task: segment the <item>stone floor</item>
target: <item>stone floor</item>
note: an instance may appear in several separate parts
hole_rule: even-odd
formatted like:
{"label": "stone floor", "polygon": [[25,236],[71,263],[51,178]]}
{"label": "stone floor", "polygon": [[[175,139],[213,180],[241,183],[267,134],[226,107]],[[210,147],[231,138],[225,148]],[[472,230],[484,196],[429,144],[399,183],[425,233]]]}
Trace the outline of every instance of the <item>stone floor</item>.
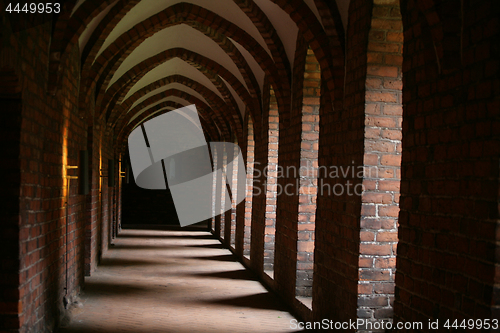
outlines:
{"label": "stone floor", "polygon": [[71,321],[61,332],[98,332],[102,333],[123,332],[144,333],[223,332],[292,332],[290,321],[294,318],[276,297],[265,289],[250,272],[237,262],[234,256],[206,231],[122,230],[114,245],[104,257],[96,272],[90,277],[86,278],[84,290],[81,299],[83,306],[74,310]]}

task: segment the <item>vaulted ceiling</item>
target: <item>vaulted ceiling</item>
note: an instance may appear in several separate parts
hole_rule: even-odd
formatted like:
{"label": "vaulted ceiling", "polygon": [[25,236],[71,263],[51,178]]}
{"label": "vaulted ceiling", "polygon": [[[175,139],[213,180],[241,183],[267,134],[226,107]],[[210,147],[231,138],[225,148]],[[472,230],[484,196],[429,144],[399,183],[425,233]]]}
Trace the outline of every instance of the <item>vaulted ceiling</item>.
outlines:
{"label": "vaulted ceiling", "polygon": [[[136,0],[79,0],[66,19],[65,40],[79,42],[82,66],[82,107],[86,107],[92,100],[96,103],[96,116],[106,117],[109,126],[126,135],[136,126],[156,114],[191,104],[197,104],[204,129],[212,139],[231,140],[241,134],[245,115],[249,111],[254,117],[260,115],[265,82],[269,82],[277,93],[277,98],[285,101],[291,97],[283,92],[290,91],[298,33],[344,36],[349,0]],[[332,35],[332,25],[338,30]],[[338,21],[332,23],[332,17]]]}

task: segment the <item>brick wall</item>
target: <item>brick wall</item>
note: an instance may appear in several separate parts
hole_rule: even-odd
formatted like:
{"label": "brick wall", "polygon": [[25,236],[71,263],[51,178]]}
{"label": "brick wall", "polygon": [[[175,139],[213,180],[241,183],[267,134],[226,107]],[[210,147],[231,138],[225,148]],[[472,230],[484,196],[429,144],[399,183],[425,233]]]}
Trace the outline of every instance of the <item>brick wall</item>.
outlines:
{"label": "brick wall", "polygon": [[111,214],[110,210],[111,202],[112,189],[108,187],[108,159],[112,157],[111,150],[106,144],[109,138],[105,136],[102,120],[96,120],[100,122],[96,126],[99,132],[95,134],[97,136],[98,148],[95,153],[97,154],[95,162],[97,162],[91,166],[93,166],[97,182],[96,187],[96,193],[93,201],[97,207],[97,211],[96,222],[99,226],[99,230],[97,247],[98,259],[100,259],[103,254],[107,252],[111,239],[110,229],[111,218]]}
{"label": "brick wall", "polygon": [[[224,234],[225,244],[229,247],[231,247],[231,236],[233,231],[232,227],[233,221],[233,212],[232,205],[233,207],[231,196],[228,197],[229,203],[226,203],[232,208],[228,210],[224,213],[225,219],[225,236]],[[233,158],[233,151],[225,150],[226,157],[225,158],[226,164],[225,173],[225,181],[224,188],[231,187],[233,182],[233,172],[229,164]]]}
{"label": "brick wall", "polygon": [[305,67],[302,108],[302,123],[300,169],[300,178],[298,220],[297,267],[296,296],[312,297],[313,268],[314,260],[315,226],[317,192],[319,133],[319,112],[321,92],[321,68],[312,50],[308,48]]}
{"label": "brick wall", "polygon": [[[348,194],[348,187],[352,190],[363,181],[357,174],[331,175],[320,171],[317,202],[315,251],[314,256],[315,264],[313,293],[314,318],[320,320],[327,318],[336,321],[348,321],[357,318],[358,296],[359,245],[360,241],[359,230],[361,211],[361,196]],[[368,34],[371,24],[372,2],[354,0],[350,2],[348,27],[346,37],[346,67],[343,109],[332,109],[325,97],[327,92],[322,88],[320,113],[319,168],[346,170],[349,166],[354,167],[363,166],[365,107],[365,85],[367,69],[367,56]]]}
{"label": "brick wall", "polygon": [[396,260],[397,232],[397,219],[399,211],[400,168],[401,154],[401,128],[402,114],[401,97],[402,82],[401,73],[403,37],[399,1],[383,1],[375,0],[372,11],[372,17],[368,43],[365,106],[365,154],[364,159],[365,173],[363,181],[362,212],[360,223],[360,246],[358,300],[358,318],[389,321],[393,315],[394,283]]}
{"label": "brick wall", "polygon": [[236,247],[236,231],[237,209],[237,204],[236,202],[238,194],[238,169],[245,166],[239,165],[238,160],[238,156],[240,152],[240,149],[236,142],[236,146],[234,147],[233,158],[233,163],[232,174],[230,175],[231,179],[232,199],[231,213],[230,236],[230,246],[234,251]]}
{"label": "brick wall", "polygon": [[[299,184],[300,177],[298,173],[300,166],[301,138],[301,119],[303,88],[303,79],[299,79],[294,82],[293,89],[292,107],[290,113],[280,116],[279,172],[278,183],[279,189],[276,225],[276,261],[275,276],[277,287],[281,296],[293,304],[295,298],[297,246],[297,227],[299,199]],[[297,49],[295,54],[293,75],[298,78],[304,78],[305,63],[308,46],[302,36],[298,35],[297,42]]]}
{"label": "brick wall", "polygon": [[[2,98],[18,93],[20,106],[7,123],[12,123],[13,134],[6,134],[19,137],[17,144],[14,139],[12,149],[18,149],[20,158],[12,161],[11,167],[17,163],[20,171],[17,185],[13,183],[11,194],[20,198],[10,217],[17,215],[18,228],[10,229],[6,226],[11,242],[6,242],[4,246],[18,244],[17,250],[11,251],[14,260],[6,259],[5,266],[10,274],[5,281],[17,280],[19,284],[15,289],[13,284],[2,284],[1,314],[0,329],[25,331],[48,332],[58,325],[65,312],[65,305],[73,301],[83,285],[83,276],[92,274],[102,253],[107,247],[117,229],[116,222],[119,218],[118,190],[107,189],[107,180],[99,176],[107,172],[107,160],[114,157],[112,143],[113,132],[104,132],[103,119],[93,119],[94,103],[88,103],[83,109],[79,108],[80,71],[79,50],[72,41],[60,59],[61,69],[56,86],[52,84],[50,94],[44,89],[49,86],[48,57],[51,34],[51,22],[40,23],[27,30],[22,30],[12,33],[9,21],[2,13],[1,29],[3,42],[0,52],[0,73],[7,68],[11,69],[0,87]],[[80,150],[89,150],[91,192],[86,196],[79,194],[78,180],[69,180],[64,176],[79,176],[79,170],[64,168],[78,165]],[[10,76],[20,78],[16,89],[9,85]],[[16,127],[16,116],[23,120],[21,125]]]}
{"label": "brick wall", "polygon": [[261,184],[261,188],[266,192],[265,220],[264,239],[264,271],[273,278],[274,269],[276,222],[276,215],[277,195],[278,191],[277,182],[279,127],[279,118],[277,100],[273,89],[271,88],[270,93],[269,116],[268,158],[265,172],[264,170],[265,183]]}
{"label": "brick wall", "polygon": [[[297,48],[294,63],[294,77],[301,78],[294,81],[293,90],[293,100],[291,112],[280,117],[280,133],[278,183],[278,201],[276,231],[276,244],[275,277],[276,287],[281,296],[286,299],[303,318],[310,318],[311,311],[310,304],[312,293],[312,281],[314,257],[314,233],[316,206],[317,166],[317,159],[319,132],[319,116],[321,76],[321,69],[313,51],[309,47],[300,33],[297,39]],[[296,296],[301,300],[296,301]]]}
{"label": "brick wall", "polygon": [[254,156],[255,154],[254,166],[252,211],[251,234],[251,251],[250,255],[252,259],[251,266],[254,271],[261,273],[264,266],[264,234],[266,214],[266,189],[263,185],[266,180],[264,173],[264,167],[267,166],[269,157],[268,152],[269,128],[269,118],[270,92],[269,84],[266,79],[263,91],[263,104],[264,108],[261,122],[257,122],[261,125],[255,127],[254,133],[255,147]]}
{"label": "brick wall", "polygon": [[402,15],[404,30],[403,93],[403,144],[399,239],[396,280],[395,319],[409,321],[439,319],[443,323],[446,319],[481,318],[499,318],[498,277],[498,192],[500,146],[498,142],[500,105],[498,100],[499,92],[499,8],[494,1],[461,2],[443,1],[437,6],[410,0],[402,2]]}
{"label": "brick wall", "polygon": [[251,232],[252,214],[253,190],[253,179],[254,157],[255,142],[254,139],[254,124],[250,114],[247,114],[245,122],[246,124],[246,129],[244,137],[247,137],[247,142],[243,142],[241,147],[247,173],[245,186],[246,196],[244,201],[237,206],[237,217],[236,246],[238,255],[247,259],[250,259]]}
{"label": "brick wall", "polygon": [[230,213],[224,212],[225,203],[226,197],[225,192],[226,194],[226,185],[227,181],[226,180],[227,158],[227,154],[225,150],[223,150],[218,157],[222,159],[222,169],[221,178],[218,178],[219,185],[218,185],[221,189],[220,193],[221,197],[220,201],[220,224],[219,222],[220,230],[220,237],[224,244],[229,244],[226,242],[227,236],[226,229],[226,219],[229,217],[230,220]]}
{"label": "brick wall", "polygon": [[[96,197],[96,185],[98,180],[96,176],[96,172],[95,168],[89,168],[89,193],[86,197],[86,202],[85,245],[85,275],[89,277],[95,269],[98,261],[97,240],[97,235],[99,234],[97,220],[97,205],[93,199]],[[89,157],[89,161],[92,166],[94,166],[96,162],[96,147],[94,147],[94,126],[89,126],[87,131],[88,135],[87,140],[87,149]]]}
{"label": "brick wall", "polygon": [[254,123],[249,115],[248,120],[248,140],[246,157],[247,165],[247,187],[246,185],[247,193],[245,203],[245,212],[244,219],[245,217],[244,240],[244,255],[250,258],[251,235],[252,217],[253,186],[253,172],[249,172],[249,170],[253,170],[254,168],[255,155],[254,154],[255,149],[254,128]]}
{"label": "brick wall", "polygon": [[[217,200],[218,202],[217,193],[217,186],[218,182],[216,173],[214,173],[213,182],[213,191],[212,214],[213,216],[211,224],[211,229],[213,234],[218,237],[219,235],[220,222],[219,217],[216,211],[217,205],[218,205]],[[218,156],[217,151],[213,151],[212,156],[213,168],[215,172],[217,170],[218,160]]]}
{"label": "brick wall", "polygon": [[[79,151],[86,149],[86,127],[78,112],[78,94],[79,82],[78,50],[73,48],[61,59],[64,69],[61,79],[63,86],[53,97],[45,92],[48,75],[48,52],[51,28],[50,22],[13,34],[4,14],[2,14],[1,29],[3,37],[3,44],[0,55],[0,68],[11,67],[19,79],[19,87],[22,104],[21,111],[16,114],[22,116],[18,146],[20,150],[19,215],[19,246],[18,290],[5,290],[9,300],[7,320],[1,320],[2,329],[18,329],[22,331],[51,331],[57,324],[63,313],[63,296],[76,294],[83,283],[83,249],[85,210],[85,198],[77,194],[78,181],[71,181],[69,189],[69,200],[66,208],[66,182],[64,165],[78,165]],[[68,170],[69,174],[78,173],[74,170]],[[66,280],[69,289],[66,294]]]}
{"label": "brick wall", "polygon": [[[245,205],[230,211],[214,219],[215,234],[236,247],[236,253],[251,255],[250,266],[293,306],[297,295],[310,296],[311,259],[314,255],[313,318],[346,321],[356,318],[391,319],[394,282],[395,244],[399,237],[394,311],[396,320],[413,321],[499,317],[498,192],[500,151],[499,144],[499,9],[494,1],[400,1],[404,33],[404,59],[401,71],[401,25],[397,0],[351,0],[345,44],[339,23],[327,20],[334,7],[316,0],[327,31],[325,36],[312,14],[308,15],[303,1],[275,1],[302,29],[289,90],[287,62],[272,30],[264,39],[271,45],[272,60],[258,43],[250,51],[262,65],[267,78],[262,92],[264,112],[252,108],[245,137],[235,108],[214,108],[236,103],[216,73],[233,84],[250,110],[256,96],[255,83],[245,75],[250,92],[223,67],[197,54],[177,48],[144,61],[103,95],[113,71],[144,37],[162,28],[167,18],[175,24],[187,22],[214,38],[240,64],[241,56],[232,43],[222,40],[218,28],[243,46],[245,37],[234,25],[211,14],[204,19],[192,14],[200,8],[181,3],[155,17],[147,29],[140,25],[130,30],[130,38],[120,38],[91,65],[100,45],[84,50],[82,62],[73,37],[83,30],[98,3],[88,2],[78,14],[83,20],[60,41],[61,20],[53,37],[50,22],[13,33],[7,18],[2,13],[0,55],[0,97],[9,111],[3,114],[3,136],[10,140],[1,169],[8,176],[2,196],[10,204],[1,228],[2,275],[0,299],[0,330],[51,331],[62,317],[66,283],[70,297],[80,290],[84,273],[90,275],[115,235],[121,218],[120,207],[127,207],[127,191],[121,199],[120,187],[107,187],[108,159],[118,159],[118,149],[131,127],[124,125],[133,114],[120,118],[118,103],[128,89],[118,89],[122,82],[127,88],[150,69],[173,57],[191,61],[223,91],[224,100],[201,91],[216,113],[205,115],[220,124],[222,140],[246,140],[247,166],[254,164],[260,176],[252,177]],[[280,167],[299,166],[316,158],[318,113],[320,129],[318,164],[319,168],[377,167],[377,174],[320,175],[316,211],[314,174],[303,174],[298,195],[276,197],[279,189],[292,183],[295,177],[277,177],[278,150]],[[88,149],[91,157],[91,193],[85,197],[77,194],[77,181],[72,181],[67,194],[64,165],[78,165],[78,151]],[[255,23],[262,13],[251,4],[238,3]],[[361,184],[366,188],[363,196],[336,193],[334,188],[352,189]],[[122,16],[131,7],[119,5],[110,15]],[[137,93],[135,101],[157,87],[157,82]],[[59,63],[62,69],[52,81],[49,70]],[[49,47],[64,52],[49,62]],[[204,124],[211,136],[217,137],[214,125]],[[108,130],[106,120],[117,125],[118,133]],[[262,272],[274,269],[274,283]],[[190,86],[195,84],[179,77],[164,80],[180,80]],[[400,156],[402,184],[398,187]],[[99,37],[104,40],[110,30],[106,29]],[[190,97],[170,90],[172,96]],[[402,192],[398,216],[398,190]],[[307,44],[315,51],[307,56]],[[224,111],[231,115],[228,125]]]}

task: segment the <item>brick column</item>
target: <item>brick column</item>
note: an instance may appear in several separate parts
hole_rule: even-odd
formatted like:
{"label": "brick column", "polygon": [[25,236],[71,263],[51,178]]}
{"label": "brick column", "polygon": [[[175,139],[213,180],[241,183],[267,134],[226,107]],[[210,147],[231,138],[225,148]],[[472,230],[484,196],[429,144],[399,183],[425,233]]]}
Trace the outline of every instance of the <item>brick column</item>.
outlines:
{"label": "brick column", "polygon": [[394,283],[396,260],[397,234],[397,220],[399,209],[400,166],[401,158],[401,129],[402,115],[401,96],[402,82],[401,73],[403,37],[399,1],[390,2],[375,0],[373,5],[371,26],[368,43],[365,106],[365,138],[364,173],[360,230],[360,248],[358,298],[358,318],[374,320],[392,320],[392,305],[394,294]]}
{"label": "brick column", "polygon": [[[252,186],[253,172],[252,174],[254,154],[253,153],[254,146],[253,139],[253,125],[250,114],[247,110],[245,117],[244,135],[243,133],[244,141],[239,144],[244,162],[243,166],[246,170],[245,185],[238,188],[245,191],[245,200],[237,205],[236,210],[236,231],[235,248],[237,255],[241,257],[246,256],[248,260],[250,244],[251,207],[252,193]],[[251,162],[251,167],[249,167],[249,153],[251,152],[250,160]],[[246,213],[248,210],[248,227],[246,226],[247,220]]]}
{"label": "brick column", "polygon": [[318,159],[319,171],[315,231],[313,302],[313,320],[329,319],[337,322],[346,322],[357,318],[360,245],[361,196],[354,193],[354,189],[361,189],[364,175],[359,175],[358,168],[362,171],[365,146],[365,92],[367,61],[368,32],[371,26],[372,2],[363,0],[351,0],[349,7],[349,20],[346,35],[346,51],[344,97],[343,103],[328,100],[329,86],[322,85],[320,116],[320,134]]}
{"label": "brick column", "polygon": [[[405,1],[401,11],[404,25],[403,97],[403,142],[399,240],[396,279],[395,319],[403,321],[418,321],[439,320],[440,324],[457,319],[459,324],[465,319],[500,319],[499,182],[500,143],[500,68],[498,44],[500,29],[498,22],[500,8],[496,1],[435,2],[424,5],[419,1]],[[436,332],[423,327],[425,332]]]}
{"label": "brick column", "polygon": [[236,141],[236,146],[234,147],[233,158],[233,165],[232,174],[228,175],[232,178],[230,186],[232,190],[232,203],[230,213],[231,211],[230,228],[230,239],[229,243],[231,247],[235,250],[236,244],[236,229],[237,209],[237,205],[236,201],[238,193],[238,170],[241,166],[238,164],[238,160],[239,148]]}
{"label": "brick column", "polygon": [[263,273],[264,261],[264,255],[266,219],[271,213],[266,213],[268,192],[267,179],[264,173],[271,159],[269,153],[270,138],[272,134],[277,135],[278,124],[270,123],[271,119],[271,114],[269,109],[270,101],[270,88],[266,79],[263,91],[263,103],[264,107],[262,119],[259,126],[255,126],[255,153],[253,187],[252,215],[251,230],[251,264],[254,270],[259,273]]}
{"label": "brick column", "polygon": [[246,197],[244,209],[244,224],[243,247],[243,255],[249,259],[250,259],[251,233],[252,212],[253,192],[253,173],[255,157],[254,153],[255,149],[254,130],[254,124],[250,115],[248,118],[248,128],[246,162],[247,160],[247,174]]}
{"label": "brick column", "polygon": [[279,132],[279,123],[278,106],[274,92],[271,88],[270,96],[269,117],[269,133],[267,175],[265,190],[266,190],[265,226],[264,235],[264,271],[273,278],[274,275],[275,240],[276,222],[277,187],[278,148]]}
{"label": "brick column", "polygon": [[228,213],[224,212],[225,202],[225,195],[227,180],[226,182],[227,168],[227,154],[224,147],[224,151],[221,151],[222,157],[221,155],[222,161],[222,177],[218,180],[221,187],[221,196],[220,203],[221,201],[220,212],[220,219],[220,237],[224,243],[228,244],[227,240],[226,229],[226,220],[228,217]]}
{"label": "brick column", "polygon": [[214,220],[214,235],[221,240],[224,236],[222,230],[223,230],[222,221],[223,214],[221,212],[223,206],[222,199],[222,189],[225,189],[222,185],[223,175],[223,169],[221,168],[222,164],[223,156],[223,151],[219,150],[213,150],[213,162],[215,166],[215,170],[220,167],[220,178],[216,174],[214,177],[214,198],[213,196],[214,212],[215,217]]}
{"label": "brick column", "polygon": [[297,237],[297,266],[296,289],[296,296],[308,297],[312,297],[313,268],[314,264],[315,222],[317,191],[317,178],[319,138],[319,113],[321,89],[321,68],[312,50],[310,48],[307,53],[304,78],[302,113],[302,125],[300,163],[300,178]]}
{"label": "brick column", "polygon": [[216,211],[216,207],[218,206],[218,202],[216,202],[220,199],[217,197],[217,183],[218,185],[217,172],[216,174],[218,163],[218,155],[216,150],[211,150],[212,159],[213,165],[213,172],[214,170],[213,176],[213,180],[212,203],[212,214],[213,218],[211,220],[211,227],[212,233],[218,237],[219,237],[219,225],[220,221],[218,217],[218,215]]}

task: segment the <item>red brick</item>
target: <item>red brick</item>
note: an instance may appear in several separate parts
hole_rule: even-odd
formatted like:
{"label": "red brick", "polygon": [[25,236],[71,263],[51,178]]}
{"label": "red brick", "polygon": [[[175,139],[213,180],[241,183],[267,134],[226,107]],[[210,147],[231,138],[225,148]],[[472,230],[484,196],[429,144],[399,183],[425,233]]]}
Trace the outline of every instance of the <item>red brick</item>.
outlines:
{"label": "red brick", "polygon": [[369,244],[360,244],[360,253],[364,255],[390,255],[392,250],[391,246],[389,245]]}
{"label": "red brick", "polygon": [[368,76],[373,75],[373,76],[390,77],[394,77],[394,78],[398,76],[398,69],[397,67],[389,66],[373,66],[373,65],[368,67]]}
{"label": "red brick", "polygon": [[399,207],[397,206],[385,206],[379,208],[379,215],[382,216],[397,217],[399,213]]}
{"label": "red brick", "polygon": [[300,252],[313,252],[314,250],[314,242],[310,241],[301,241],[297,242],[297,251]]}
{"label": "red brick", "polygon": [[390,194],[378,193],[374,193],[367,192],[363,193],[362,198],[363,202],[370,203],[391,203],[392,201],[392,197]]}
{"label": "red brick", "polygon": [[401,155],[385,155],[381,157],[381,165],[396,166],[400,166],[401,164]]}
{"label": "red brick", "polygon": [[379,183],[379,189],[382,191],[399,191],[400,189],[400,183],[399,181],[381,180]]}
{"label": "red brick", "polygon": [[397,232],[379,232],[378,234],[377,232],[377,236],[376,240],[379,242],[396,242],[398,241],[398,237]]}

